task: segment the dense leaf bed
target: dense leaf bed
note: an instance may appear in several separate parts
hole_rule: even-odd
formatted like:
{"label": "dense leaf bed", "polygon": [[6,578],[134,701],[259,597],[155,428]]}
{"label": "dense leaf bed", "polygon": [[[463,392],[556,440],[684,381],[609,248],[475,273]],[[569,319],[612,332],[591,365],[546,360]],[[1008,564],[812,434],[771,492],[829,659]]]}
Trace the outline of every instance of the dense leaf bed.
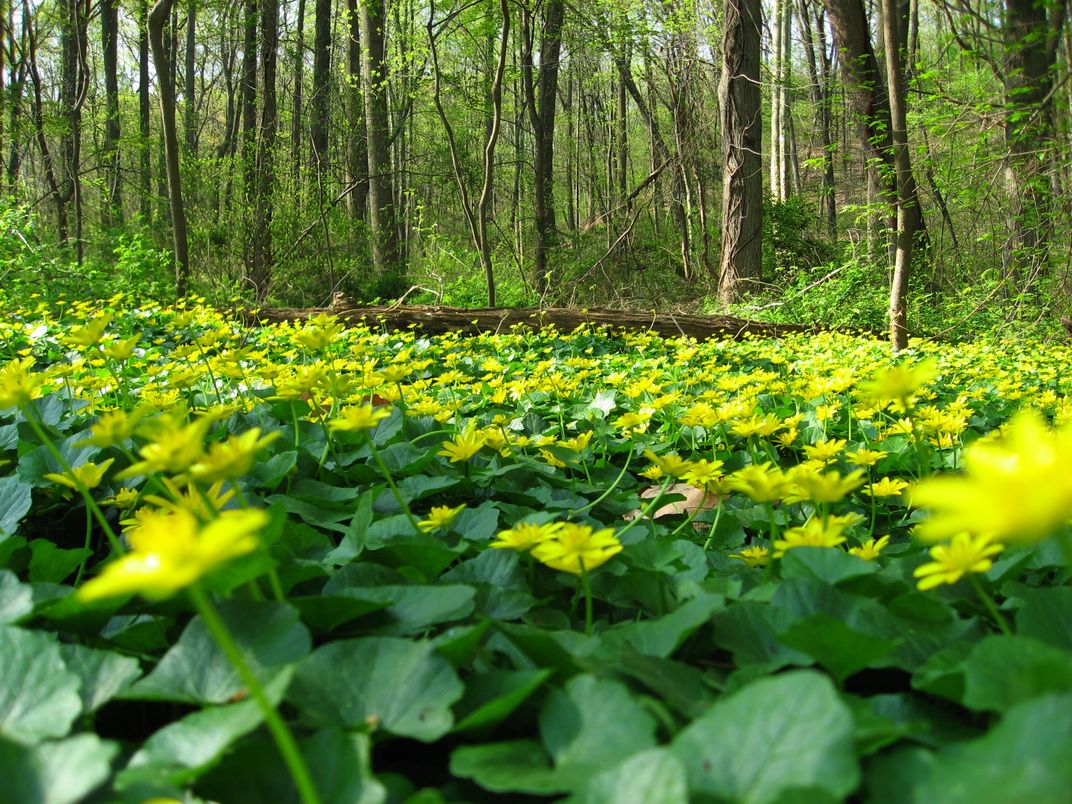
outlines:
{"label": "dense leaf bed", "polygon": [[[895,359],[883,343],[836,334],[704,343],[582,331],[431,338],[337,327],[330,320],[246,330],[200,306],[134,310],[116,300],[4,314],[0,430],[0,777],[12,801],[286,801],[299,796],[264,722],[264,708],[226,654],[197,600],[210,603],[294,737],[321,801],[521,801],[546,796],[582,802],[1066,801],[1072,777],[1072,609],[1067,524],[1072,457],[1036,419],[1020,419],[1007,444],[984,438],[962,486],[948,486],[954,527],[972,506],[993,507],[997,537],[965,548],[990,551],[960,572],[911,533],[929,515],[906,499],[917,479],[960,470],[966,446],[1032,407],[1059,429],[1072,419],[1068,347],[1008,342],[961,346],[918,343]],[[601,533],[605,544],[584,567],[563,543],[566,526],[582,542]],[[559,549],[558,559],[522,544],[526,533]],[[117,562],[105,523],[133,550]],[[188,521],[193,547],[172,550]],[[999,462],[983,462],[985,443],[1001,451]]]}

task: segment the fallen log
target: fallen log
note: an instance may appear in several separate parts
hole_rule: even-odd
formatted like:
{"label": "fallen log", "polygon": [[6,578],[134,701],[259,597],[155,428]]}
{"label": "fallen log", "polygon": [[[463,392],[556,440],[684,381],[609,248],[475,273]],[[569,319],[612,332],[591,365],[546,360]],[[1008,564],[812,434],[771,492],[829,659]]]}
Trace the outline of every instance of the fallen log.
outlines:
{"label": "fallen log", "polygon": [[255,310],[237,310],[233,313],[247,324],[301,321],[318,314],[329,313],[346,323],[390,330],[412,330],[430,335],[454,332],[470,335],[485,333],[504,333],[517,326],[535,329],[552,326],[563,332],[571,332],[583,325],[614,330],[651,332],[667,338],[686,336],[702,340],[715,337],[779,337],[794,333],[822,331],[827,328],[809,325],[758,322],[727,316],[707,316],[597,309],[548,308],[538,309],[494,308],[465,308],[411,305],[405,306],[371,306],[363,307],[334,305],[324,308],[279,308]]}

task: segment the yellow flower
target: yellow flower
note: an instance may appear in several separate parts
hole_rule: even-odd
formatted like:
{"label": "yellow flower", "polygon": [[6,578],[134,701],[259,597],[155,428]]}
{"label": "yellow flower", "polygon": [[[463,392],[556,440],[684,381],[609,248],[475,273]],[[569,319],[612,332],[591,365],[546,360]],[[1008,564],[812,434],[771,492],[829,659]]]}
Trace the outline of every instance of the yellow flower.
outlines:
{"label": "yellow flower", "polygon": [[29,371],[33,364],[32,357],[20,360],[10,360],[0,371],[0,409],[23,406],[39,395],[38,390],[44,382],[42,375]]}
{"label": "yellow flower", "polygon": [[711,494],[720,494],[725,491],[726,485],[721,475],[722,461],[709,461],[704,458],[693,462],[688,462],[686,471],[681,475],[681,479],[694,487]]}
{"label": "yellow flower", "polygon": [[362,431],[372,429],[381,421],[390,416],[390,410],[383,407],[375,407],[370,404],[347,406],[341,409],[338,417],[328,422],[328,427],[335,432],[341,431],[345,432]]}
{"label": "yellow flower", "polygon": [[490,547],[497,549],[512,549],[518,551],[525,551],[552,537],[562,527],[562,523],[545,523],[540,525],[522,522],[515,525],[512,529],[498,532],[496,541],[490,543]]}
{"label": "yellow flower", "polygon": [[743,562],[750,567],[764,567],[770,562],[770,550],[766,547],[754,546],[744,548],[738,553],[729,555],[729,557]]}
{"label": "yellow flower", "polygon": [[542,563],[554,569],[576,574],[590,571],[598,567],[622,550],[622,546],[610,528],[593,532],[590,526],[564,522],[551,538],[544,540],[533,548],[532,555]]}
{"label": "yellow flower", "polygon": [[468,426],[451,441],[443,443],[442,448],[436,455],[449,458],[451,463],[467,461],[479,452],[486,442],[485,436],[476,430],[475,422],[470,422]]}
{"label": "yellow flower", "polygon": [[936,545],[929,550],[932,562],[920,566],[914,571],[914,576],[921,579],[918,583],[919,590],[927,590],[942,584],[953,584],[969,573],[984,573],[992,567],[991,557],[1003,549],[1003,545],[992,542],[989,537],[972,535],[965,532],[955,534],[949,544]]}
{"label": "yellow flower", "polygon": [[103,500],[102,503],[114,506],[122,511],[128,510],[137,502],[139,495],[136,489],[124,487],[119,490],[110,498]]}
{"label": "yellow flower", "polygon": [[261,438],[259,427],[255,427],[239,435],[232,435],[226,441],[212,444],[207,453],[191,466],[189,470],[191,476],[199,481],[210,482],[223,479],[234,479],[246,474],[252,466],[256,454],[280,435],[277,430]]}
{"label": "yellow flower", "polygon": [[840,500],[853,490],[863,484],[863,470],[855,470],[844,477],[837,471],[823,473],[800,467],[791,473],[791,480],[795,487],[791,493],[786,494],[784,498],[786,502],[798,502],[806,500],[819,503],[832,503]]}
{"label": "yellow flower", "polygon": [[109,313],[94,319],[82,326],[71,328],[63,338],[64,342],[70,345],[90,347],[96,345],[103,337],[104,331],[114,316]]}
{"label": "yellow flower", "polygon": [[858,557],[864,560],[870,561],[875,559],[889,543],[890,539],[890,535],[885,535],[878,539],[870,538],[860,546],[849,548],[849,553]]}
{"label": "yellow flower", "polygon": [[132,436],[137,424],[144,414],[144,408],[136,408],[131,414],[121,410],[110,411],[101,415],[97,421],[90,427],[90,437],[78,442],[77,446],[92,445],[105,448],[124,442]]}
{"label": "yellow flower", "polygon": [[756,502],[773,502],[781,499],[783,495],[789,491],[791,487],[790,481],[782,470],[768,462],[760,465],[749,465],[728,476],[727,483],[729,488],[745,493]]}
{"label": "yellow flower", "polygon": [[861,448],[857,450],[846,454],[847,460],[851,463],[858,466],[872,466],[884,458],[889,454],[883,451]]}
{"label": "yellow flower", "polygon": [[883,477],[877,482],[870,484],[863,489],[863,493],[867,494],[874,497],[888,497],[899,496],[910,484],[902,479],[896,479],[888,477]]}
{"label": "yellow flower", "polygon": [[427,517],[419,522],[418,526],[422,532],[429,533],[442,528],[446,529],[466,506],[463,504],[453,508],[446,506],[436,506],[432,507]]}
{"label": "yellow flower", "polygon": [[766,437],[770,436],[782,426],[781,420],[772,414],[759,415],[754,413],[750,418],[736,421],[732,426],[731,431],[736,435],[745,438],[755,435]]}
{"label": "yellow flower", "polygon": [[114,341],[105,344],[101,347],[105,355],[110,358],[119,361],[124,361],[129,359],[140,340],[141,335],[135,335],[127,339]]}
{"label": "yellow flower", "polygon": [[568,439],[559,441],[557,445],[576,452],[581,452],[589,446],[594,432],[589,430],[575,437]]}
{"label": "yellow flower", "polygon": [[215,417],[204,416],[186,425],[177,417],[169,418],[149,442],[138,451],[143,460],[132,465],[116,476],[121,479],[154,472],[180,473],[185,471],[202,456],[203,448],[203,441]]}
{"label": "yellow flower", "polygon": [[861,390],[867,398],[879,401],[896,401],[906,399],[937,375],[937,366],[931,358],[914,365],[904,364],[879,371],[872,380],[861,385]]}
{"label": "yellow flower", "polygon": [[812,445],[804,445],[803,450],[807,457],[812,460],[827,463],[831,462],[845,448],[847,441],[840,439],[829,440],[823,439]]}
{"label": "yellow flower", "polygon": [[813,517],[806,522],[804,526],[787,529],[783,534],[783,538],[774,542],[774,558],[780,558],[790,549],[801,547],[835,547],[845,542],[846,538],[842,535],[845,525],[836,518],[828,517],[825,521],[820,517]]}
{"label": "yellow flower", "polygon": [[258,510],[244,509],[224,512],[218,517],[202,527],[193,514],[182,510],[171,513],[156,512],[141,518],[139,527],[128,532],[131,551],[106,566],[99,576],[84,584],[77,592],[78,599],[85,602],[134,593],[153,600],[164,599],[201,578],[210,571],[234,558],[256,550],[259,544],[256,533],[268,522],[267,513]]}
{"label": "yellow flower", "polygon": [[44,479],[63,485],[75,490],[84,489],[92,489],[99,486],[105,474],[114,461],[113,457],[100,464],[88,462],[76,467],[72,467],[70,471],[62,474],[54,473],[43,474]]}
{"label": "yellow flower", "polygon": [[921,538],[931,541],[942,540],[962,531],[975,535],[989,534],[1004,542],[1033,543],[1045,537],[1066,523],[1072,516],[1072,425],[1053,431],[1046,427],[1037,413],[1025,412],[1016,416],[1008,426],[1002,438],[975,442],[965,450],[963,474],[931,478],[920,482],[910,493],[913,506],[931,509],[931,517],[919,524],[916,531]]}

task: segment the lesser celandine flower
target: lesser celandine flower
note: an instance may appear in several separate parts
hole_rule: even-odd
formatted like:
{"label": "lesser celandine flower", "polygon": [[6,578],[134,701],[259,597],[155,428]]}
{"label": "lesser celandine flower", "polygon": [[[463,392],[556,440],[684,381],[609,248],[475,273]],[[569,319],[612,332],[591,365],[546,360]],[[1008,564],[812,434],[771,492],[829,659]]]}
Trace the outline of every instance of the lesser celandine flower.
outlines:
{"label": "lesser celandine flower", "polygon": [[879,401],[893,401],[906,399],[937,375],[936,363],[930,358],[914,365],[904,364],[879,371],[872,380],[861,384],[860,388],[865,397]]}
{"label": "lesser celandine flower", "polygon": [[900,496],[907,487],[908,489],[909,483],[901,479],[887,477],[883,477],[878,481],[864,487],[863,492],[873,497],[887,497]]}
{"label": "lesser celandine flower", "polygon": [[76,467],[72,467],[70,471],[63,473],[48,473],[43,475],[43,478],[75,490],[79,490],[79,485],[88,490],[99,486],[104,476],[114,461],[113,457],[99,464],[88,462]]}
{"label": "lesser celandine flower", "polygon": [[730,554],[729,558],[740,560],[750,567],[764,567],[770,562],[770,552],[767,547],[759,546],[744,547],[739,553]]}
{"label": "lesser celandine flower", "polygon": [[381,421],[390,416],[390,410],[365,404],[347,406],[341,409],[338,417],[329,421],[328,426],[333,432],[357,432],[372,429]]}
{"label": "lesser celandine flower", "polygon": [[785,502],[794,502],[809,501],[819,503],[835,503],[864,483],[862,470],[856,470],[843,477],[838,471],[820,472],[800,466],[789,474],[794,488],[784,496]]}
{"label": "lesser celandine flower", "polygon": [[806,445],[802,448],[805,454],[809,459],[826,463],[832,462],[843,450],[846,445],[846,441],[842,439],[823,439],[812,445]]}
{"label": "lesser celandine flower", "polygon": [[131,551],[105,566],[101,574],[83,585],[76,593],[79,600],[86,602],[133,593],[155,600],[163,599],[188,586],[227,561],[256,550],[259,544],[257,533],[269,521],[266,512],[252,509],[243,509],[224,512],[203,527],[192,513],[180,511],[143,516],[138,527],[128,532]]}
{"label": "lesser celandine flower", "polygon": [[885,547],[889,545],[890,537],[888,534],[877,539],[871,538],[859,546],[849,548],[849,553],[865,560],[871,561],[877,558]]}
{"label": "lesser celandine flower", "polygon": [[486,443],[484,434],[476,430],[475,422],[471,422],[464,430],[456,435],[452,441],[444,442],[441,449],[436,455],[449,458],[451,463],[467,461],[479,452]]}
{"label": "lesser celandine flower", "polygon": [[156,472],[177,474],[185,471],[202,456],[204,440],[216,417],[204,416],[190,423],[185,423],[177,416],[172,416],[161,424],[154,424],[151,441],[139,450],[142,460],[132,465],[118,475],[120,479]]}
{"label": "lesser celandine flower", "polygon": [[742,468],[727,477],[726,482],[729,488],[744,493],[756,502],[773,502],[781,499],[791,488],[791,483],[783,471],[768,462],[761,464],[753,464]]}
{"label": "lesser celandine flower", "polygon": [[976,535],[989,535],[1002,542],[1033,543],[1049,535],[1072,518],[1072,426],[1050,431],[1035,412],[1025,412],[1016,416],[1007,427],[1002,438],[977,442],[966,448],[963,462],[965,470],[962,474],[930,478],[917,484],[910,494],[912,505],[930,510],[931,516],[916,527],[917,536],[929,541],[943,540],[963,531]]}
{"label": "lesser celandine flower", "polygon": [[232,435],[226,441],[213,443],[202,457],[190,466],[189,473],[195,479],[206,482],[212,482],[223,479],[235,479],[249,472],[257,453],[281,435],[277,430],[262,437],[260,427],[255,427],[239,435]]}
{"label": "lesser celandine flower", "polygon": [[572,523],[563,523],[550,538],[544,539],[532,549],[533,557],[551,568],[579,575],[599,567],[613,556],[622,550],[622,546],[610,528],[594,531],[591,526]]}
{"label": "lesser celandine flower", "polygon": [[33,358],[27,358],[20,360],[10,360],[0,371],[0,409],[23,406],[39,395],[39,390],[44,382],[44,377],[29,370],[33,365]]}
{"label": "lesser celandine flower", "polygon": [[812,517],[803,526],[788,529],[783,533],[782,538],[774,542],[774,558],[780,558],[790,549],[801,547],[835,547],[845,542],[846,538],[842,535],[845,525],[835,517]]}
{"label": "lesser celandine flower", "polygon": [[846,459],[854,465],[868,467],[874,465],[887,456],[887,452],[865,448],[861,448],[852,452],[846,453]]}
{"label": "lesser celandine flower", "polygon": [[520,552],[528,550],[545,540],[550,538],[562,527],[562,523],[547,523],[539,524],[522,522],[516,524],[513,528],[499,532],[495,541],[491,542],[489,546],[496,549],[512,549]]}
{"label": "lesser celandine flower", "polygon": [[442,528],[447,528],[454,520],[461,511],[466,507],[463,504],[453,508],[446,506],[433,506],[425,519],[421,520],[418,524],[419,528],[422,532],[429,533],[433,532]]}
{"label": "lesser celandine flower", "polygon": [[696,461],[688,462],[687,467],[680,477],[685,482],[694,487],[711,494],[721,494],[726,491],[727,485],[721,473],[723,462],[718,460],[711,461],[701,459]]}
{"label": "lesser celandine flower", "polygon": [[1002,551],[1003,547],[986,536],[978,536],[963,532],[955,534],[949,544],[936,545],[929,550],[932,562],[919,566],[914,572],[914,576],[919,578],[918,586],[919,590],[927,590],[943,584],[954,584],[967,574],[987,572],[992,566],[992,556]]}

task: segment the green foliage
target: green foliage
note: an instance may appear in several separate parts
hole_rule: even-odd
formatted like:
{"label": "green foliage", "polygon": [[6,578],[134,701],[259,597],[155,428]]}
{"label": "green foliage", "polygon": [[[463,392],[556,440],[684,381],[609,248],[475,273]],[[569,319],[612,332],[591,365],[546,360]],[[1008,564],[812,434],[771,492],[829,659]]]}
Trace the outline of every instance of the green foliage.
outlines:
{"label": "green foliage", "polygon": [[[1072,683],[1072,488],[1067,484],[1072,423],[1071,348],[1042,342],[947,345],[917,339],[897,362],[883,341],[828,332],[771,340],[666,340],[640,333],[516,331],[465,338],[342,327],[325,316],[293,325],[252,329],[200,305],[140,307],[76,303],[6,311],[0,321],[8,352],[0,366],[0,728],[0,764],[20,801],[299,800],[294,778],[280,757],[280,728],[324,801],[483,800],[540,796],[579,802],[655,801],[830,802],[899,790],[906,801],[1060,801],[1067,797]],[[902,497],[938,482],[959,502],[979,494],[981,474],[988,498],[1015,495],[1002,552],[932,591],[918,588],[920,565],[950,560],[914,535],[939,517]],[[1031,444],[1018,442],[1024,406],[1040,410],[1062,430],[1035,421]],[[514,540],[526,536],[585,557],[573,566]],[[109,461],[80,491],[65,482],[75,470]],[[118,571],[132,585],[92,598]],[[253,532],[228,533],[236,518],[255,517]],[[1032,520],[1057,524],[1027,539]],[[122,546],[106,535],[126,526]]]}

